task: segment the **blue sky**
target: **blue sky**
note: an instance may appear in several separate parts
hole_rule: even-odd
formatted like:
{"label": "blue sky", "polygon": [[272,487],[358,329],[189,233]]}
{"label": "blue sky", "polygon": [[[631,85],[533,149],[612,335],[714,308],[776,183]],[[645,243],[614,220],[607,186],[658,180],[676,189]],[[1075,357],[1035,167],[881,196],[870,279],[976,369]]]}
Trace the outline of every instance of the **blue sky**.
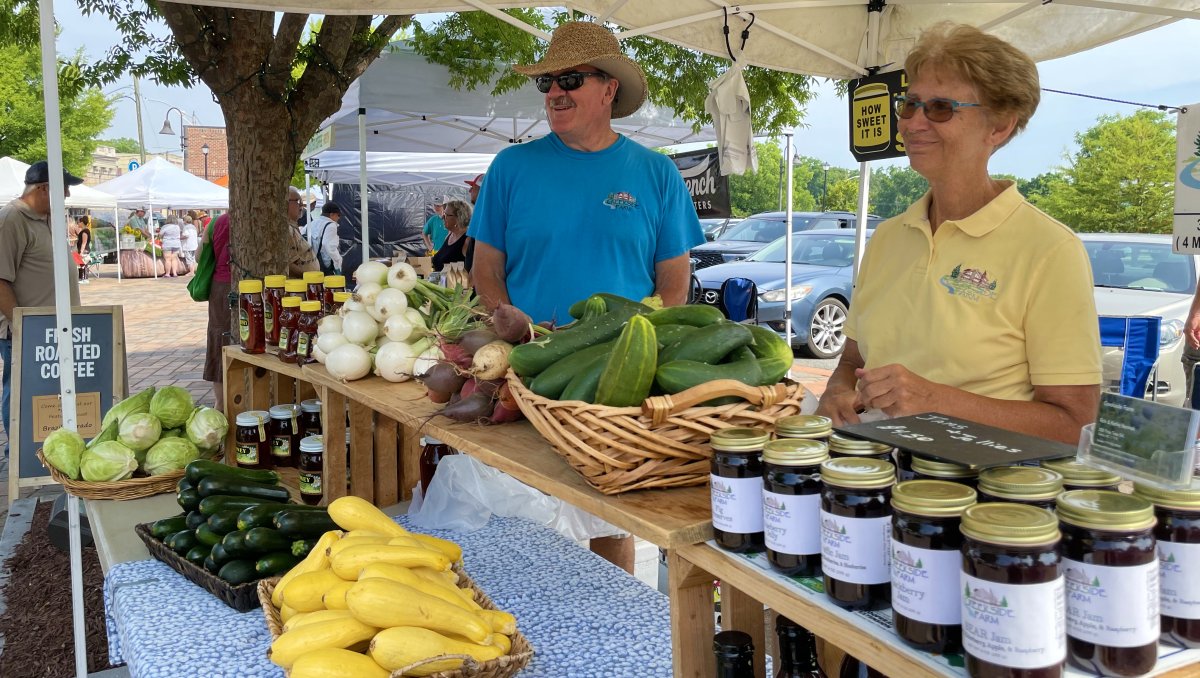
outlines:
{"label": "blue sky", "polygon": [[[1200,44],[1200,21],[1185,21],[1075,55],[1039,64],[1043,87],[1151,104],[1180,105],[1200,103],[1200,77],[1195,46]],[[1064,164],[1064,155],[1074,148],[1074,135],[1092,126],[1102,114],[1129,114],[1139,109],[1131,106],[1044,92],[1041,106],[1025,132],[994,156],[991,166],[993,173],[1008,173],[1028,178]],[[190,123],[223,126],[222,112],[203,83],[191,89],[162,87],[143,80],[143,126],[147,150],[154,152],[179,149],[179,137],[158,134],[170,106],[182,108]],[[795,142],[798,153],[817,157],[835,166],[849,167],[855,164],[848,150],[848,119],[845,100],[834,95],[832,84],[821,84],[818,98],[807,107],[807,127],[797,128]],[[105,20],[82,17],[75,2],[60,0],[55,7],[62,28],[58,50],[69,54],[82,47],[92,60],[102,58],[107,48],[121,37]],[[117,115],[106,136],[136,138],[134,107],[129,99],[119,99],[115,105]],[[128,78],[104,89],[110,93],[131,94],[132,80]],[[170,122],[178,135],[179,114],[171,110]]]}

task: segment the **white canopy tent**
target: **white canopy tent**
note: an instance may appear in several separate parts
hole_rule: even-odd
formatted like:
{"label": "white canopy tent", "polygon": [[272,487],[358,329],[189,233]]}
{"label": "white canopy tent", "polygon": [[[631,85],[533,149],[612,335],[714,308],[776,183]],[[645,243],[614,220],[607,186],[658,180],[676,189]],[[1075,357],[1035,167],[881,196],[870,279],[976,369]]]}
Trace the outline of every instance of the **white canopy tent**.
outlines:
{"label": "white canopy tent", "polygon": [[[462,188],[465,182],[486,171],[495,155],[488,154],[462,153],[424,153],[378,152],[366,152],[367,174],[371,182],[401,186],[420,185],[441,185]],[[360,180],[360,154],[356,151],[325,151],[310,159],[310,173],[319,180],[330,183],[352,183]]]}
{"label": "white canopy tent", "polygon": [[[24,177],[29,165],[9,157],[2,157],[0,161],[0,200],[7,201],[20,196],[24,189]],[[85,185],[71,186],[71,195],[65,202],[66,207],[84,208],[113,209],[117,208],[117,199],[112,195]]]}

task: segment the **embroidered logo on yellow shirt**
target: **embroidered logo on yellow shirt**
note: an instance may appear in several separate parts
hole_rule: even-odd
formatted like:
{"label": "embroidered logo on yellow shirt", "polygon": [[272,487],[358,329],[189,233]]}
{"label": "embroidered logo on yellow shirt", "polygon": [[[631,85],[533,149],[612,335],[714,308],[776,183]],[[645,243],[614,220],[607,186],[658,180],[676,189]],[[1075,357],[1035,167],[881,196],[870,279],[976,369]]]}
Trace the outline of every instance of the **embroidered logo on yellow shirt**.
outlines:
{"label": "embroidered logo on yellow shirt", "polygon": [[625,192],[618,192],[614,193],[610,193],[603,203],[611,209],[632,209],[637,207],[637,199],[629,193]]}
{"label": "embroidered logo on yellow shirt", "polygon": [[963,297],[972,301],[977,301],[982,298],[997,298],[998,281],[989,278],[987,271],[970,268],[964,269],[962,264],[958,264],[951,273],[942,277],[939,282],[946,288],[949,294]]}

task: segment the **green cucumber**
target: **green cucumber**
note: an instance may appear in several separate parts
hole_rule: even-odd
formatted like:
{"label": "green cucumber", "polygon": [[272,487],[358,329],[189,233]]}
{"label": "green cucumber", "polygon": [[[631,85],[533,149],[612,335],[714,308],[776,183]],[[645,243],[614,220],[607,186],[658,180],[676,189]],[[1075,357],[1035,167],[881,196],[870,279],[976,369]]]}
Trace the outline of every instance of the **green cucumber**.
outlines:
{"label": "green cucumber", "polygon": [[605,342],[584,349],[563,358],[540,373],[531,383],[530,390],[537,394],[550,399],[559,399],[562,393],[572,379],[577,374],[586,366],[591,364],[597,356],[607,356],[612,349],[613,342]]}
{"label": "green cucumber", "polygon": [[560,396],[559,401],[580,401],[588,403],[594,403],[599,382],[608,362],[608,354],[595,356],[589,364],[578,371]]}
{"label": "green cucumber", "polygon": [[196,529],[205,522],[206,518],[203,514],[196,510],[193,510],[186,515],[185,522],[186,529],[192,530]]}
{"label": "green cucumber", "polygon": [[271,501],[286,503],[290,497],[287,488],[279,485],[232,480],[215,477],[205,477],[198,483],[197,489],[201,497],[206,497],[221,495],[227,495],[256,498]]}
{"label": "green cucumber", "polygon": [[202,498],[196,489],[189,488],[177,493],[177,501],[181,508],[186,511],[195,511]]}
{"label": "green cucumber", "polygon": [[247,549],[260,553],[279,551],[290,551],[292,541],[273,528],[257,527],[244,531],[243,543]]}
{"label": "green cucumber", "polygon": [[750,347],[757,359],[762,373],[762,380],[760,385],[772,385],[777,383],[786,375],[793,365],[795,359],[792,351],[785,341],[775,332],[766,327],[754,325],[746,325],[752,334],[754,341]]}
{"label": "green cucumber", "polygon": [[594,299],[598,299],[604,302],[605,306],[604,311],[609,312],[622,308],[627,308],[643,314],[651,313],[654,309],[640,302],[616,295],[605,293],[598,293],[572,304],[568,311],[572,318],[582,319],[589,302]]}
{"label": "green cucumber", "polygon": [[655,326],[656,334],[656,340],[660,350],[680,340],[694,332],[697,328],[689,325],[675,324],[668,324]]}
{"label": "green cucumber", "polygon": [[208,559],[211,549],[211,545],[200,544],[189,550],[184,558],[198,567],[203,567],[206,559]]}
{"label": "green cucumber", "polygon": [[182,513],[178,515],[158,520],[151,524],[150,531],[153,537],[161,541],[172,534],[187,529],[186,521],[187,515]]}
{"label": "green cucumber", "polygon": [[200,544],[193,530],[184,530],[171,535],[163,542],[172,550],[183,557],[189,550]]}
{"label": "green cucumber", "polygon": [[275,471],[244,469],[209,460],[196,460],[189,463],[185,468],[185,477],[192,483],[198,485],[201,479],[208,477],[218,477],[241,482],[250,482],[270,484],[278,483],[279,475]]}
{"label": "green cucumber", "polygon": [[724,314],[716,307],[692,304],[694,305],[673,306],[655,311],[647,316],[651,323],[656,326],[672,324],[679,324],[697,327],[704,327],[725,320]]}
{"label": "green cucumber", "polygon": [[218,576],[229,583],[235,585],[245,584],[260,578],[255,568],[255,560],[233,560],[223,564],[218,572]]}
{"label": "green cucumber", "polygon": [[733,379],[752,386],[761,385],[762,375],[758,360],[748,348],[744,352],[739,348],[740,359],[724,364],[712,365],[696,361],[684,360],[672,361],[658,366],[655,378],[659,387],[669,394],[675,394],[704,383],[720,379]]}
{"label": "green cucumber", "polygon": [[245,530],[257,527],[273,527],[273,519],[275,515],[282,511],[290,509],[324,509],[324,507],[309,506],[300,504],[278,503],[265,503],[243,509],[237,517],[236,529]]}
{"label": "green cucumber", "polygon": [[272,501],[244,496],[214,495],[201,500],[198,507],[200,512],[208,516],[223,510],[237,509],[242,510],[250,506],[267,503],[278,503]]}
{"label": "green cucumber", "polygon": [[598,295],[594,295],[586,300],[582,316],[578,319],[583,320],[589,320],[602,315],[608,311],[606,300]]}
{"label": "green cucumber", "polygon": [[207,517],[207,523],[214,532],[223,535],[238,529],[238,517],[242,511],[236,508],[229,508],[231,509],[221,510]]}
{"label": "green cucumber", "polygon": [[274,526],[283,535],[292,539],[300,539],[318,537],[328,531],[340,529],[338,525],[332,520],[326,511],[296,510],[292,509],[276,514],[273,520]]}
{"label": "green cucumber", "polygon": [[660,365],[679,360],[693,361],[715,365],[723,361],[725,357],[738,348],[749,345],[754,341],[754,336],[746,325],[726,321],[697,329],[664,349],[657,358]]}
{"label": "green cucumber", "polygon": [[288,552],[278,552],[269,554],[258,559],[255,564],[256,573],[260,577],[267,577],[284,573],[292,568],[302,560]]}
{"label": "green cucumber", "polygon": [[210,549],[222,541],[224,535],[214,530],[208,523],[204,523],[194,530],[195,535],[200,544],[208,546]]}
{"label": "green cucumber", "polygon": [[630,407],[640,405],[647,396],[654,381],[658,350],[654,327],[645,316],[632,316],[614,344],[599,382],[596,394],[596,404],[619,407]]}
{"label": "green cucumber", "polygon": [[509,354],[509,364],[517,374],[523,377],[534,377],[561,359],[591,346],[612,340],[620,333],[627,320],[637,314],[634,310],[623,308],[608,313],[598,318],[578,323],[570,329],[558,331],[535,341],[515,346]]}

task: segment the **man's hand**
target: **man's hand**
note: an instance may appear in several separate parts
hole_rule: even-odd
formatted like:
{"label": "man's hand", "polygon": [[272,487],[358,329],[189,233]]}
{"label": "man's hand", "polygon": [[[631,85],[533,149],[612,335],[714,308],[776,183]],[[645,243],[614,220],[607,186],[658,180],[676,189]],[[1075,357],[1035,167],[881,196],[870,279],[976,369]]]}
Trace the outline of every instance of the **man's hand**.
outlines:
{"label": "man's hand", "polygon": [[687,302],[689,285],[691,281],[690,266],[690,253],[685,252],[681,255],[655,263],[655,275],[656,283],[654,294],[658,295],[662,300],[664,307],[681,305]]}
{"label": "man's hand", "polygon": [[506,282],[506,254],[484,242],[476,241],[472,277],[477,293],[489,311],[493,311],[501,304],[511,303],[508,293]]}
{"label": "man's hand", "polygon": [[1188,344],[1192,349],[1200,348],[1200,312],[1191,312],[1188,317],[1185,329],[1185,336]]}
{"label": "man's hand", "polygon": [[918,376],[900,364],[891,364],[869,370],[860,368],[854,372],[858,380],[858,396],[862,406],[867,409],[878,409],[893,417],[904,416],[932,411],[943,412],[937,401],[945,387]]}

